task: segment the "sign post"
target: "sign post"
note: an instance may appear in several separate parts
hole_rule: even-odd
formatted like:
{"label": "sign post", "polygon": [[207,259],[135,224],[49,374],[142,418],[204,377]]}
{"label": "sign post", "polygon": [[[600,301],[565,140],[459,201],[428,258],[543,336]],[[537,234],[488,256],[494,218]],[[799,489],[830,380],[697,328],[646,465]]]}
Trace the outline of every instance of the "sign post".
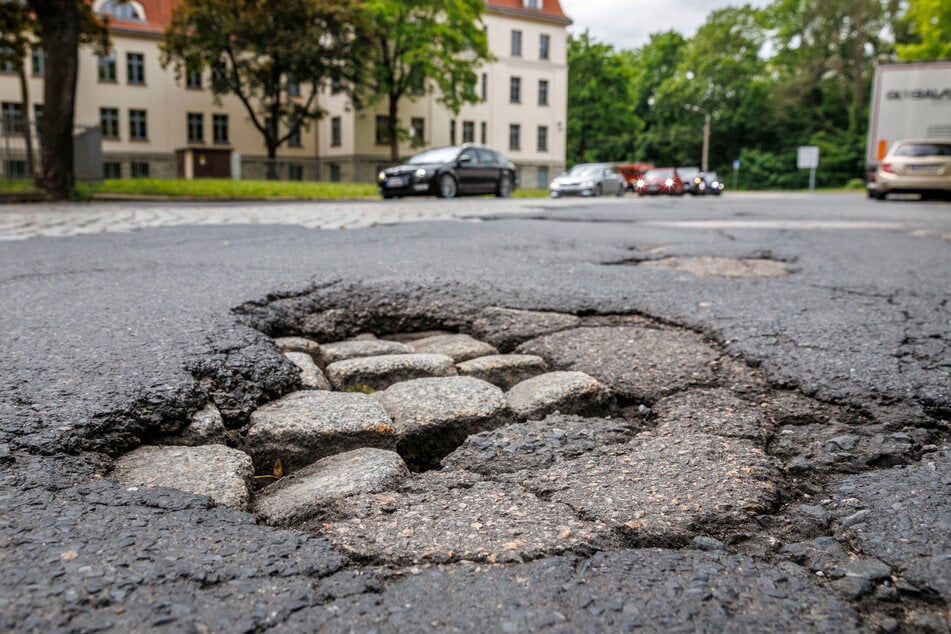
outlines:
{"label": "sign post", "polygon": [[816,169],[819,164],[819,146],[799,146],[797,154],[797,168],[800,169],[810,168],[809,191],[813,192],[815,188],[815,179]]}
{"label": "sign post", "polygon": [[733,168],[733,189],[735,190],[737,189],[738,175],[741,164],[741,162],[739,159],[735,159],[732,164]]}

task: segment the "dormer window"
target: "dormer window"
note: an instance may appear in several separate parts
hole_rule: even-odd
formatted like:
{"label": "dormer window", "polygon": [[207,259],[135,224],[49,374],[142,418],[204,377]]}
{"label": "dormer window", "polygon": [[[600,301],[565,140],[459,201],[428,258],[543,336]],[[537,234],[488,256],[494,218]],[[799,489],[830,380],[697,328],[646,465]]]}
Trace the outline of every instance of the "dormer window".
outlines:
{"label": "dormer window", "polygon": [[526,9],[541,10],[542,8],[543,0],[523,0],[523,5]]}
{"label": "dormer window", "polygon": [[120,20],[145,22],[146,18],[145,10],[142,4],[133,0],[122,2],[119,0],[103,0],[94,8],[97,13],[110,16]]}

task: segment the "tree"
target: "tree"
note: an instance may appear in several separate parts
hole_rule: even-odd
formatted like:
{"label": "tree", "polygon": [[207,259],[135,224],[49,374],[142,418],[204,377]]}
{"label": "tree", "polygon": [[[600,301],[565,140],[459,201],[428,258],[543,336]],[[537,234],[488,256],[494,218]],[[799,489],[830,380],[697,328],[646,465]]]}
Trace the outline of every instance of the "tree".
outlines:
{"label": "tree", "polygon": [[438,101],[457,115],[464,103],[475,103],[480,100],[475,90],[478,79],[476,71],[481,64],[491,59],[486,34],[480,21],[486,3],[482,0],[365,0],[363,10],[371,30],[371,47],[368,51],[371,61],[371,70],[368,103],[385,98],[387,102],[387,129],[391,161],[399,161],[399,139],[406,136],[406,129],[399,125],[399,104],[402,98],[435,91]]}
{"label": "tree", "polygon": [[235,94],[244,106],[254,127],[262,134],[267,154],[267,179],[278,179],[277,150],[282,144],[324,114],[317,100],[320,90],[328,85],[351,91],[360,73],[363,39],[356,6],[351,0],[286,0],[276,3],[253,0],[183,0],[176,8],[162,44],[162,64],[174,66],[177,77],[211,68],[211,89],[216,98],[229,94]]}
{"label": "tree", "polygon": [[569,163],[619,160],[632,152],[636,136],[645,124],[635,113],[636,96],[633,90],[633,73],[625,57],[619,54],[609,45],[592,40],[586,31],[579,36],[570,38],[568,44],[568,61],[569,73],[567,107],[567,159]]}
{"label": "tree", "polygon": [[901,20],[909,27],[911,37],[909,42],[896,44],[896,50],[900,58],[905,61],[924,60],[938,60],[951,59],[951,0],[908,0],[906,11]]}
{"label": "tree", "polygon": [[29,126],[30,98],[26,70],[27,55],[33,40],[36,36],[32,33],[34,22],[30,19],[25,4],[18,1],[10,1],[0,4],[0,61],[16,68],[19,79],[24,123],[22,124],[25,144],[27,173],[32,179],[35,173],[35,165],[32,136]]}
{"label": "tree", "polygon": [[33,30],[40,36],[46,57],[44,80],[44,118],[40,136],[41,150],[41,168],[36,180],[38,186],[57,199],[68,199],[72,194],[74,186],[73,143],[74,115],[79,45],[88,43],[103,51],[109,49],[109,36],[106,22],[101,20],[92,12],[91,5],[82,0],[27,0],[33,13]]}

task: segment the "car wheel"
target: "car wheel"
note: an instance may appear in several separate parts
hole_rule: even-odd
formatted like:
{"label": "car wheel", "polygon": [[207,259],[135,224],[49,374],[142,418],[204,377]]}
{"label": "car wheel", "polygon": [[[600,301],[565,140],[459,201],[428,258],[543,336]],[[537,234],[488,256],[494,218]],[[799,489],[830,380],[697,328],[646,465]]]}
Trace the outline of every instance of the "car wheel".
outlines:
{"label": "car wheel", "polygon": [[876,191],[874,195],[875,199],[881,201],[886,200],[887,194],[884,192],[880,191]]}
{"label": "car wheel", "polygon": [[551,192],[551,198],[558,198],[560,197],[560,193],[556,192]]}
{"label": "car wheel", "polygon": [[511,179],[507,174],[503,174],[500,178],[497,186],[496,195],[497,197],[504,198],[511,196],[512,192],[512,183]]}
{"label": "car wheel", "polygon": [[600,197],[602,193],[602,189],[600,184],[599,184],[594,187],[592,194],[592,196],[596,197]]}
{"label": "car wheel", "polygon": [[618,188],[616,195],[618,197],[623,197],[625,193],[626,188],[622,183]]}
{"label": "car wheel", "polygon": [[440,198],[454,198],[457,193],[457,185],[455,180],[451,174],[444,174],[439,178],[438,185],[438,194]]}

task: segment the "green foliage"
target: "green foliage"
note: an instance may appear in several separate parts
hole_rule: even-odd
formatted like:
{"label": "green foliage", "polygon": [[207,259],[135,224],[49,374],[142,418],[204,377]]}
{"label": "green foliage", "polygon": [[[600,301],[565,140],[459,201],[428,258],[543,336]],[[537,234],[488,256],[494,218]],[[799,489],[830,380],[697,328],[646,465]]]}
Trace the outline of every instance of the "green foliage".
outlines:
{"label": "green foliage", "polygon": [[[253,125],[263,135],[269,158],[274,159],[278,147],[324,113],[317,102],[318,89],[330,83],[352,90],[362,71],[361,55],[364,45],[362,18],[352,0],[285,0],[275,3],[252,0],[183,0],[176,8],[162,44],[163,64],[173,66],[179,79],[187,73],[212,69],[211,89],[217,97],[234,93],[243,103]],[[292,83],[299,87],[300,97],[290,96]]]}
{"label": "green foliage", "polygon": [[373,183],[344,183],[317,181],[236,180],[225,179],[108,179],[101,183],[80,183],[77,188],[86,199],[95,195],[140,196],[153,196],[177,198],[221,200],[289,198],[287,199],[349,199],[378,197],[378,190]]}
{"label": "green foliage", "polygon": [[904,61],[951,59],[951,0],[908,0],[906,11],[902,18],[903,26],[907,27],[908,35],[907,42],[896,44],[897,55]]}
{"label": "green foliage", "polygon": [[569,78],[568,93],[567,160],[569,164],[618,159],[632,153],[637,133],[643,129],[644,123],[635,113],[635,94],[633,90],[633,73],[622,56],[615,53],[611,46],[593,41],[587,32],[578,37],[570,37],[568,44]]}
{"label": "green foliage", "polygon": [[463,104],[479,102],[476,91],[478,66],[491,59],[482,19],[485,6],[484,0],[363,0],[362,11],[368,31],[369,46],[361,53],[368,55],[370,68],[369,81],[362,94],[370,104],[383,99],[387,102],[391,159],[399,160],[399,138],[405,138],[407,131],[399,125],[398,109],[401,98],[436,92],[438,101],[457,114]]}

